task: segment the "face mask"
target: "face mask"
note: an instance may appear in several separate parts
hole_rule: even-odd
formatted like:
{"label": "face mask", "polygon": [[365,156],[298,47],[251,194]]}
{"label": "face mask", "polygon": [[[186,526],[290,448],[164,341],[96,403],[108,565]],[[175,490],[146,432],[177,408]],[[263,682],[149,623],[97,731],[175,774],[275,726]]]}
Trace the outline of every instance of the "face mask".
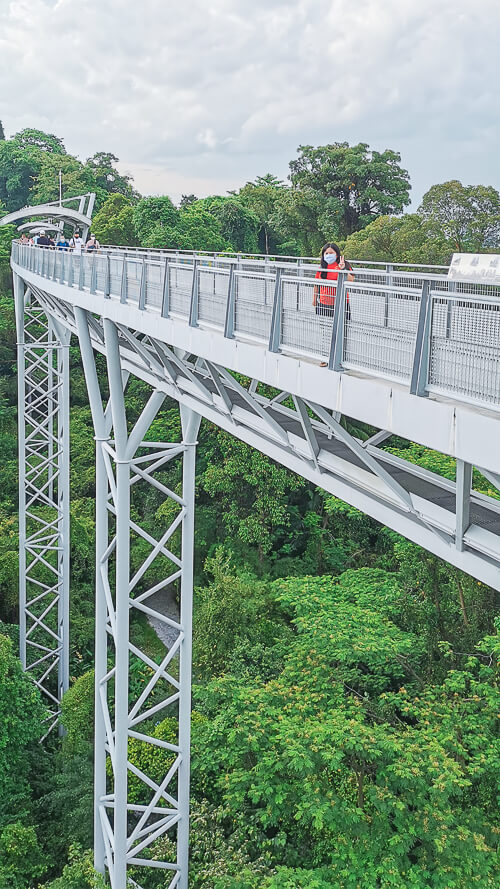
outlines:
{"label": "face mask", "polygon": [[331,253],[329,254],[324,254],[324,258],[327,263],[329,265],[333,263],[337,260],[337,257],[335,253]]}

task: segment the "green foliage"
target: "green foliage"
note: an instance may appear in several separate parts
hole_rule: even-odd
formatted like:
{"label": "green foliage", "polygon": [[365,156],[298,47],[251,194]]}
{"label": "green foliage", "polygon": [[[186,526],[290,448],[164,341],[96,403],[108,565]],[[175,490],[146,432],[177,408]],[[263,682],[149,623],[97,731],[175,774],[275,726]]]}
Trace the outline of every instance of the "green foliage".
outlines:
{"label": "green foliage", "polygon": [[380,262],[415,263],[446,265],[450,262],[453,247],[431,221],[424,220],[416,214],[406,214],[401,217],[381,216],[361,230],[350,235],[345,242],[345,254],[351,259],[360,259]]}
{"label": "green foliage", "polygon": [[[212,578],[210,582],[197,590],[195,600],[194,647],[194,660],[196,673],[203,679],[219,675],[227,670],[267,677],[280,672],[289,631],[273,599],[269,597],[266,586],[250,576],[238,575],[222,548],[218,548],[214,557],[206,561],[205,570]],[[254,630],[259,627],[258,636]]]}
{"label": "green foliage", "polygon": [[99,197],[99,189],[96,187],[92,172],[89,168],[85,167],[78,159],[70,155],[50,152],[42,155],[38,174],[30,196],[30,204],[44,203],[57,200],[59,193],[59,171],[62,170],[62,182],[63,194],[65,198],[80,195],[96,189]]}
{"label": "green foliage", "polygon": [[[138,197],[131,184],[132,181],[130,176],[120,174],[115,165],[120,161],[114,154],[107,152],[97,152],[92,157],[87,160],[85,165],[92,173],[95,184],[98,188],[112,194],[121,194],[130,199]],[[106,242],[109,243],[125,243],[123,242]]]}
{"label": "green foliage", "polygon": [[[142,198],[134,207],[133,215],[136,234],[141,245],[146,245],[153,231],[159,236],[160,230],[166,233],[175,226],[179,219],[179,212],[175,207],[170,198],[166,196],[154,197]],[[157,244],[149,244],[149,246],[160,246]]]}
{"label": "green foliage", "polygon": [[114,193],[109,196],[92,220],[92,231],[101,244],[109,244],[125,246],[137,246],[137,241],[134,225],[134,215],[133,206],[125,195],[121,193]]}
{"label": "green foliage", "polygon": [[[442,685],[424,687],[416,671],[423,643],[397,627],[404,610],[404,596],[396,578],[383,572],[359,571],[344,574],[336,584],[329,577],[277,581],[273,586],[283,604],[295,614],[296,641],[290,645],[282,676],[263,684],[226,676],[196,690],[197,708],[208,717],[199,722],[194,737],[196,789],[232,815],[232,833],[250,838],[250,857],[263,855],[274,874],[257,886],[327,885],[369,888],[394,886],[441,889],[450,885],[464,889],[475,884],[493,889],[498,878],[494,789],[499,766],[499,750],[492,742],[493,722],[499,701],[491,659],[493,642],[483,644],[488,660],[471,658],[465,670],[449,672]],[[220,885],[246,885],[243,872]],[[402,668],[408,681],[399,687]]]}
{"label": "green foliage", "polygon": [[[247,253],[258,253],[257,235],[259,227],[259,220],[255,213],[238,200],[228,197],[212,196],[196,202],[189,207],[190,214],[196,209],[208,212],[218,224],[221,238],[235,251]],[[205,249],[225,249],[223,247]]]}
{"label": "green foliage", "polygon": [[209,462],[200,480],[203,488],[212,497],[217,496],[223,524],[230,535],[236,538],[239,547],[253,545],[257,547],[260,563],[273,544],[273,533],[286,527],[290,520],[287,508],[287,496],[305,485],[304,481],[266,458],[260,453],[219,430],[214,430],[210,440]]}
{"label": "green foliage", "polygon": [[30,766],[29,753],[30,745],[40,737],[42,724],[46,714],[45,708],[42,704],[38,690],[27,674],[22,672],[21,665],[12,652],[12,643],[10,639],[0,635],[0,827],[17,817],[25,815],[30,806],[30,789],[29,784]]}
{"label": "green foliage", "polygon": [[46,864],[43,853],[39,845],[35,830],[32,826],[26,826],[19,822],[6,825],[0,832],[0,889],[26,889],[33,884],[32,881],[43,875],[46,869]]}
{"label": "green foliage", "polygon": [[92,853],[88,851],[83,852],[79,846],[73,845],[69,851],[69,860],[67,865],[63,869],[62,876],[44,885],[41,889],[105,889],[105,883],[101,875],[97,874],[93,868]]}
{"label": "green foliage", "polygon": [[41,164],[41,156],[39,151],[29,151],[23,148],[14,140],[1,140],[0,145],[0,202],[5,208],[7,212],[12,212],[29,204],[30,191],[34,180],[39,172]]}
{"label": "green foliage", "polygon": [[20,148],[29,150],[34,149],[48,154],[65,155],[66,151],[62,139],[52,134],[48,134],[37,129],[29,128],[24,128],[12,138]]}
{"label": "green foliage", "polygon": [[259,223],[258,238],[258,252],[266,254],[278,252],[278,246],[283,239],[275,223],[274,218],[285,188],[285,184],[270,173],[258,178],[253,182],[248,182],[237,194],[238,200],[256,215]]}
{"label": "green foliage", "polygon": [[92,744],[93,736],[94,708],[94,671],[90,670],[78,678],[64,695],[62,702],[62,720],[66,733],[63,744],[65,754],[69,755],[88,752],[87,751]]}
{"label": "green foliage", "polygon": [[475,252],[498,248],[500,244],[500,196],[497,190],[491,186],[463,186],[457,179],[432,186],[424,196],[419,211],[420,215],[434,225],[435,229],[443,232],[453,245],[454,250],[461,252],[468,251]]}
{"label": "green foliage", "polygon": [[400,154],[389,149],[382,152],[370,150],[368,145],[361,143],[352,147],[345,142],[316,147],[300,145],[298,158],[290,162],[290,176],[294,189],[305,190],[310,194],[316,217],[317,229],[323,242],[335,238],[344,238],[364,227],[378,216],[401,212],[409,202],[409,175],[400,165]]}

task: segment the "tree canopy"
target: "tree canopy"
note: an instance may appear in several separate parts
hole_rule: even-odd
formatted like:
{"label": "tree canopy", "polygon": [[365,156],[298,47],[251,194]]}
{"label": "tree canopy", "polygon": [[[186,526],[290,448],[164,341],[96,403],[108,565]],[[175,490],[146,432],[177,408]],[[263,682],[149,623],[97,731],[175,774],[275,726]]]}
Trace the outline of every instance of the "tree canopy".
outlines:
{"label": "tree canopy", "polygon": [[432,186],[426,193],[419,208],[419,214],[445,235],[453,244],[456,251],[463,252],[471,251],[475,252],[497,248],[500,242],[500,196],[497,190],[491,186],[465,186],[457,180],[451,181]]}

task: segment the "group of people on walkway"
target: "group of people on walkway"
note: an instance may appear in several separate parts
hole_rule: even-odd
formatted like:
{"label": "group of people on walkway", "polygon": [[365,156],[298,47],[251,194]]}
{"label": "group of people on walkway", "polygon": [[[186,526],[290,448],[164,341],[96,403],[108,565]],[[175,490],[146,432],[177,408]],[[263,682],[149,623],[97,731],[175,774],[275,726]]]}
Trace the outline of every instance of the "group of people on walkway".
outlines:
{"label": "group of people on walkway", "polygon": [[83,251],[90,252],[98,250],[100,245],[95,236],[89,233],[88,238],[85,242],[78,231],[75,231],[73,236],[68,241],[63,232],[60,232],[56,241],[45,232],[45,230],[41,230],[37,236],[31,237],[23,233],[19,242],[21,245],[36,246],[61,250],[71,251],[75,254],[80,255]]}

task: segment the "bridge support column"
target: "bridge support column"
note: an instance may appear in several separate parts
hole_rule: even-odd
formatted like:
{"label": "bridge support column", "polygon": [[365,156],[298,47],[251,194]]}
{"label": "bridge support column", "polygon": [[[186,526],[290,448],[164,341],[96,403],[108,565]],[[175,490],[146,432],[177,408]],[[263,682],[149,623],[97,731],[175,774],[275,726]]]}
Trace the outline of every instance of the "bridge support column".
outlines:
{"label": "bridge support column", "polygon": [[69,590],[70,568],[69,439],[69,332],[60,326],[57,320],[48,316],[18,275],[14,274],[14,287],[17,337],[19,472],[19,515],[20,657],[24,668],[32,677],[42,693],[49,708],[45,737],[58,724],[61,699],[69,684]]}
{"label": "bridge support column", "polygon": [[[95,865],[102,873],[107,867],[112,889],[127,889],[130,879],[138,887],[145,868],[160,868],[172,877],[164,883],[166,889],[187,889],[188,845],[194,513],[195,448],[200,416],[181,407],[182,443],[144,442],[166,395],[154,390],[140,415],[132,425],[126,411],[124,391],[128,376],[121,361],[119,332],[113,321],[103,321],[109,400],[105,409],[94,359],[89,318],[82,308],[75,312],[96,437],[96,723],[95,746]],[[165,645],[145,645],[147,620],[151,622]],[[180,615],[176,612],[175,593],[180,593]]]}

